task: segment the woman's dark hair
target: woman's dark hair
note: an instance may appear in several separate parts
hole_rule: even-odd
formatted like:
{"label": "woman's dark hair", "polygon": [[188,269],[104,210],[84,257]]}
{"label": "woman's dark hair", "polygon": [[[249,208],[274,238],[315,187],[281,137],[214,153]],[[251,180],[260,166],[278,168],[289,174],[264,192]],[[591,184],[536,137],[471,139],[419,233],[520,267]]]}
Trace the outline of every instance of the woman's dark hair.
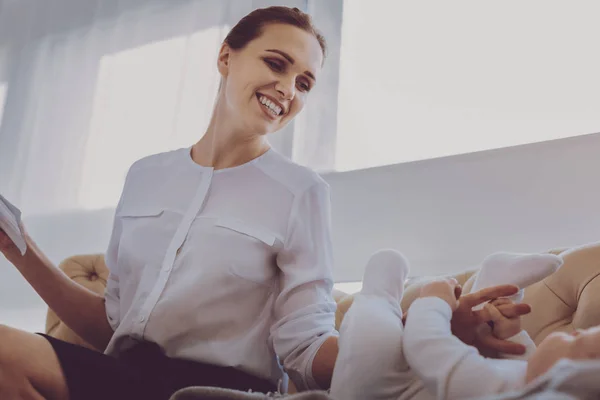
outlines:
{"label": "woman's dark hair", "polygon": [[315,27],[310,16],[297,8],[292,8],[281,6],[274,6],[266,8],[258,9],[253,11],[240,20],[231,30],[224,41],[231,49],[236,50],[242,49],[250,42],[258,37],[262,34],[262,30],[266,25],[278,23],[291,25],[299,28],[315,36],[319,43],[324,57],[326,56],[326,42],[324,37]]}

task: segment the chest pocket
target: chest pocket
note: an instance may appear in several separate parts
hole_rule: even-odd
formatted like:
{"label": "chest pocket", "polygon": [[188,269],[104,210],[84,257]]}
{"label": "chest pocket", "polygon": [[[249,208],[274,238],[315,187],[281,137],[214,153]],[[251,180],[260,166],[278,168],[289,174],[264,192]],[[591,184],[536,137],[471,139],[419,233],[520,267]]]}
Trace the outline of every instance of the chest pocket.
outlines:
{"label": "chest pocket", "polygon": [[275,275],[277,270],[275,260],[277,237],[274,233],[264,227],[253,224],[249,224],[244,221],[234,218],[220,217],[215,221],[213,233],[219,241],[223,243],[224,251],[223,257],[227,260],[230,273],[240,278],[259,284],[268,284]]}
{"label": "chest pocket", "polygon": [[117,214],[122,230],[119,246],[119,262],[124,272],[139,278],[142,269],[149,265],[160,265],[167,247],[177,225],[178,216],[159,206],[124,205]]}
{"label": "chest pocket", "polygon": [[118,212],[117,216],[124,218],[148,218],[157,217],[163,214],[164,210],[158,207],[154,208],[147,207],[145,208],[133,207],[129,208],[124,206],[123,209]]}

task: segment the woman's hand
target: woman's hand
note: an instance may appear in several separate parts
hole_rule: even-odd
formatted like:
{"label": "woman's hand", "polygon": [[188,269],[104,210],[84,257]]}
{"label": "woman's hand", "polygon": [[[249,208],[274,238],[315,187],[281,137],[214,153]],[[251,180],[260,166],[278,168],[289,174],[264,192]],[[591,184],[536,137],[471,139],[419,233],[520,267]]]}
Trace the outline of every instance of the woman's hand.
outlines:
{"label": "woman's hand", "polygon": [[19,251],[17,247],[8,236],[1,228],[0,230],[0,252],[2,253],[8,258],[10,255],[17,254]]}
{"label": "woman's hand", "polygon": [[[0,252],[12,263],[21,261],[24,257],[19,249],[6,233],[0,228]],[[27,246],[26,256],[28,252],[29,254],[33,244],[25,229],[24,225],[20,222],[20,229]]]}
{"label": "woman's hand", "polygon": [[460,287],[456,279],[448,278],[444,279],[435,280],[426,284],[420,289],[420,298],[429,297],[437,297],[443,300],[449,305],[453,312],[459,307],[458,297],[460,296]]}
{"label": "woman's hand", "polygon": [[[474,346],[484,355],[491,355],[499,352],[503,353],[520,355],[526,352],[525,346],[519,344],[496,338],[487,324],[487,322],[492,320],[488,310],[484,309],[476,311],[471,310],[477,305],[503,297],[508,297],[519,291],[518,287],[511,285],[502,285],[488,288],[459,297],[458,306],[454,312],[452,317],[451,324],[452,333],[466,344]],[[530,306],[525,304],[503,304],[496,307],[506,318],[513,318],[528,314],[531,310]]]}

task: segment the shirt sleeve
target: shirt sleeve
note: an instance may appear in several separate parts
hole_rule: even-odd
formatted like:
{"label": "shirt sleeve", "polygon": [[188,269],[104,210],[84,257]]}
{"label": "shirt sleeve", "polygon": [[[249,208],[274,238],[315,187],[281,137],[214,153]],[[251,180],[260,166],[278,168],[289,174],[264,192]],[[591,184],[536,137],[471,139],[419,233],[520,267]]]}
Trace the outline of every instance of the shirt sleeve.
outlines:
{"label": "shirt sleeve", "polygon": [[451,308],[443,300],[433,297],[417,299],[410,307],[407,318],[403,342],[403,348],[409,365],[422,380],[427,389],[438,399],[467,399],[514,390],[523,386],[526,368],[526,362],[518,360],[507,360],[487,359],[480,355],[477,349],[462,342],[451,333],[450,322],[452,315]]}
{"label": "shirt sleeve", "polygon": [[105,307],[108,321],[113,330],[116,330],[120,322],[120,299],[118,265],[117,261],[118,257],[119,246],[122,230],[122,223],[118,216],[123,200],[122,194],[115,211],[112,231],[107,250],[105,254],[105,263],[109,271],[109,275],[107,280],[107,284],[104,293],[105,303]]}
{"label": "shirt sleeve", "polygon": [[277,263],[280,270],[280,292],[275,302],[274,309],[275,322],[271,328],[271,338],[274,349],[287,373],[299,390],[320,389],[312,374],[312,363],[316,353],[325,340],[338,334],[335,328],[335,316],[336,304],[332,296],[333,281],[332,272],[332,253],[329,186],[321,180],[308,189],[294,201],[284,245],[277,257]]}

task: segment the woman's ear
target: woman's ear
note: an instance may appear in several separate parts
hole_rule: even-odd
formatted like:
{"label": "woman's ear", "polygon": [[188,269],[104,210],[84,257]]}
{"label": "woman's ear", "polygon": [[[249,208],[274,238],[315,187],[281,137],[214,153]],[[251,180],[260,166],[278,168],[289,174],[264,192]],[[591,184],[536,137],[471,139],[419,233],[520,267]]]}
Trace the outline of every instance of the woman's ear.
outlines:
{"label": "woman's ear", "polygon": [[219,72],[223,78],[227,77],[229,69],[229,64],[231,52],[231,49],[227,43],[223,43],[220,49],[218,59],[218,65],[217,65]]}

